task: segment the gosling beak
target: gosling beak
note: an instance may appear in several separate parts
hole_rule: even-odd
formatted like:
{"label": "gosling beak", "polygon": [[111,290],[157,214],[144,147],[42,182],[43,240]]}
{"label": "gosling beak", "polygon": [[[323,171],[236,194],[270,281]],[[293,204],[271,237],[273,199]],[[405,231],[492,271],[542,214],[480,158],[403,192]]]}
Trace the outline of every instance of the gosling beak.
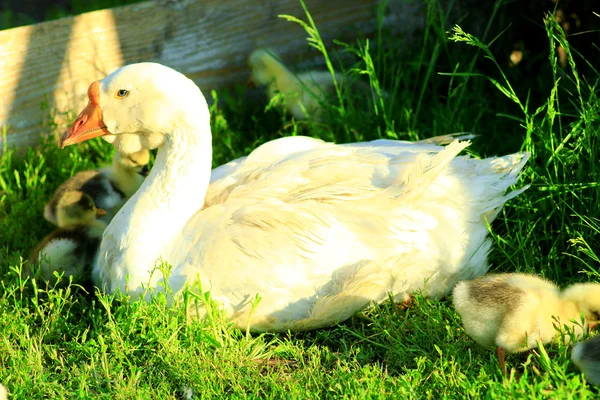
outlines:
{"label": "gosling beak", "polygon": [[98,208],[96,210],[96,217],[101,217],[106,215],[107,213],[104,209]]}
{"label": "gosling beak", "polygon": [[103,122],[102,117],[102,110],[99,103],[100,93],[100,81],[95,81],[90,86],[88,90],[88,96],[89,100],[88,104],[81,112],[73,123],[67,129],[60,139],[59,144],[60,148],[104,135],[109,133],[106,126]]}

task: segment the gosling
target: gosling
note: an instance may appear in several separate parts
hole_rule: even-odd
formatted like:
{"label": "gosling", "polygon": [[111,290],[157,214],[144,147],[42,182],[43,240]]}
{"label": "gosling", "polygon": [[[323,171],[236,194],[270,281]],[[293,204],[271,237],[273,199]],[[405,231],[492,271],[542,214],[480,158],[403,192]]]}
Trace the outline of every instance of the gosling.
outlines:
{"label": "gosling", "polygon": [[[48,235],[38,244],[29,257],[30,266],[38,264],[40,277],[45,281],[60,287],[65,287],[71,276],[74,283],[81,283],[87,281],[91,276],[91,267],[96,257],[101,239],[107,223],[97,218],[105,215],[106,211],[95,206],[94,202],[90,196],[80,191],[69,191],[63,193],[56,207],[57,224],[61,227]],[[55,272],[63,274],[62,281],[56,283]],[[31,275],[32,270],[28,269],[26,274]]]}
{"label": "gosling", "polygon": [[[561,326],[567,325],[572,328],[576,336],[580,336],[588,326],[588,322],[597,320],[600,309],[600,284],[596,283],[574,284],[561,292],[552,282],[533,275],[515,274],[490,274],[471,281],[459,282],[453,290],[453,301],[455,309],[461,317],[467,334],[478,343],[487,347],[496,346],[499,361],[502,372],[506,375],[505,352],[519,352],[529,350],[537,346],[538,342],[549,343],[558,333],[554,325],[555,317]],[[586,317],[582,324],[578,323],[581,312]],[[565,344],[570,338],[565,334]]]}
{"label": "gosling", "polygon": [[49,222],[59,227],[66,226],[60,224],[57,215],[58,205],[65,193],[78,191],[89,196],[92,200],[95,206],[106,211],[105,215],[102,219],[108,223],[125,202],[137,191],[143,182],[149,160],[149,151],[145,149],[129,155],[124,155],[119,152],[115,152],[111,167],[104,168],[99,170],[83,171],[76,174],[57,188],[50,201],[44,207],[44,218]]}
{"label": "gosling", "polygon": [[595,385],[600,385],[600,334],[583,342],[577,343],[573,348],[571,357],[574,363],[583,373],[588,382]]}
{"label": "gosling", "polygon": [[328,95],[334,93],[334,84],[342,84],[342,79],[336,73],[333,77],[329,71],[311,71],[295,74],[290,71],[278,58],[273,52],[265,49],[257,49],[250,55],[248,63],[251,69],[251,81],[257,85],[266,85],[268,98],[272,99],[280,92],[283,96],[283,107],[298,120],[306,119],[310,115],[316,120],[320,120],[322,116],[322,104]]}

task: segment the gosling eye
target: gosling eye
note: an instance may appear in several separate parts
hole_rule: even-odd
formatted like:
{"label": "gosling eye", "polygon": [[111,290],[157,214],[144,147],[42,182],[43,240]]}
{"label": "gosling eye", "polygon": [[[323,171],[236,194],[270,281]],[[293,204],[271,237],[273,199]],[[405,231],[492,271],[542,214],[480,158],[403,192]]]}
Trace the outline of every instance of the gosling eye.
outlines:
{"label": "gosling eye", "polygon": [[115,95],[116,98],[124,98],[128,96],[129,92],[130,91],[123,89],[121,89],[117,91]]}

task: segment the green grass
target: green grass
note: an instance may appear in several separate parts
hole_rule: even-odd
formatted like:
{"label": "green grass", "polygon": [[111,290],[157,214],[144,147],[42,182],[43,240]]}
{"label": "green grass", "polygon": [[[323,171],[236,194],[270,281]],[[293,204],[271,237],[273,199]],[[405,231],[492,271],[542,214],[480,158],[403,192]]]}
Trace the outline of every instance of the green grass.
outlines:
{"label": "green grass", "polygon": [[[20,276],[21,263],[33,246],[53,228],[42,219],[42,208],[56,187],[75,172],[110,162],[112,147],[99,140],[60,150],[50,138],[21,156],[8,149],[0,160],[0,359],[0,380],[15,398],[180,398],[190,388],[197,398],[225,397],[242,398],[596,398],[600,391],[586,384],[569,359],[570,348],[557,342],[529,353],[508,356],[509,378],[502,378],[493,351],[478,346],[466,336],[449,300],[433,301],[417,296],[415,306],[405,311],[390,303],[372,308],[339,326],[306,333],[250,335],[231,327],[216,311],[203,321],[189,321],[184,311],[186,304],[208,301],[188,291],[176,306],[168,309],[161,295],[148,304],[119,296],[85,291],[76,286],[58,290]],[[584,57],[571,48],[560,28],[549,18],[533,28],[547,31],[546,63],[533,83],[523,79],[519,69],[505,67],[502,27],[490,18],[486,38],[476,38],[448,24],[445,11],[434,1],[428,1],[427,24],[422,45],[418,50],[407,49],[383,28],[373,40],[334,46],[328,57],[333,66],[391,93],[384,101],[376,98],[357,103],[343,90],[327,104],[328,124],[294,121],[276,109],[264,111],[265,105],[248,100],[245,87],[209,93],[216,100],[211,107],[215,166],[247,153],[264,141],[285,135],[304,134],[342,142],[388,137],[413,140],[446,133],[472,131],[481,135],[474,142],[472,151],[481,155],[504,154],[522,149],[534,153],[522,179],[533,187],[507,205],[493,227],[495,243],[490,260],[494,271],[532,271],[564,285],[577,281],[598,280],[600,227],[598,163],[599,102],[595,92],[600,75],[594,68],[595,52]],[[563,70],[556,65],[555,44],[561,43],[569,55],[569,65]],[[508,12],[497,2],[493,16]],[[49,135],[63,127],[47,126],[43,133]]]}

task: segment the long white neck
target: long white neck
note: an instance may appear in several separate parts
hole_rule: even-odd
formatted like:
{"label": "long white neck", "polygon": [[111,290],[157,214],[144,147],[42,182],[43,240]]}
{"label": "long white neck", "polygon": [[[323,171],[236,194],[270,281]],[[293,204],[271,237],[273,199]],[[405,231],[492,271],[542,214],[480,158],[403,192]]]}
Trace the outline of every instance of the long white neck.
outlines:
{"label": "long white neck", "polygon": [[[192,215],[202,208],[210,179],[212,155],[212,144],[208,112],[199,111],[201,115],[190,116],[191,121],[180,122],[159,149],[156,161],[150,174],[140,188],[113,219],[104,236],[99,257],[100,280],[107,285],[111,292],[119,288],[125,292],[140,292],[143,285],[149,284],[154,287],[162,275],[155,267],[160,266],[161,259],[175,267],[179,259],[173,259],[176,255],[171,256],[170,251],[173,242],[179,239],[180,232]],[[127,274],[129,280],[125,284]]]}

